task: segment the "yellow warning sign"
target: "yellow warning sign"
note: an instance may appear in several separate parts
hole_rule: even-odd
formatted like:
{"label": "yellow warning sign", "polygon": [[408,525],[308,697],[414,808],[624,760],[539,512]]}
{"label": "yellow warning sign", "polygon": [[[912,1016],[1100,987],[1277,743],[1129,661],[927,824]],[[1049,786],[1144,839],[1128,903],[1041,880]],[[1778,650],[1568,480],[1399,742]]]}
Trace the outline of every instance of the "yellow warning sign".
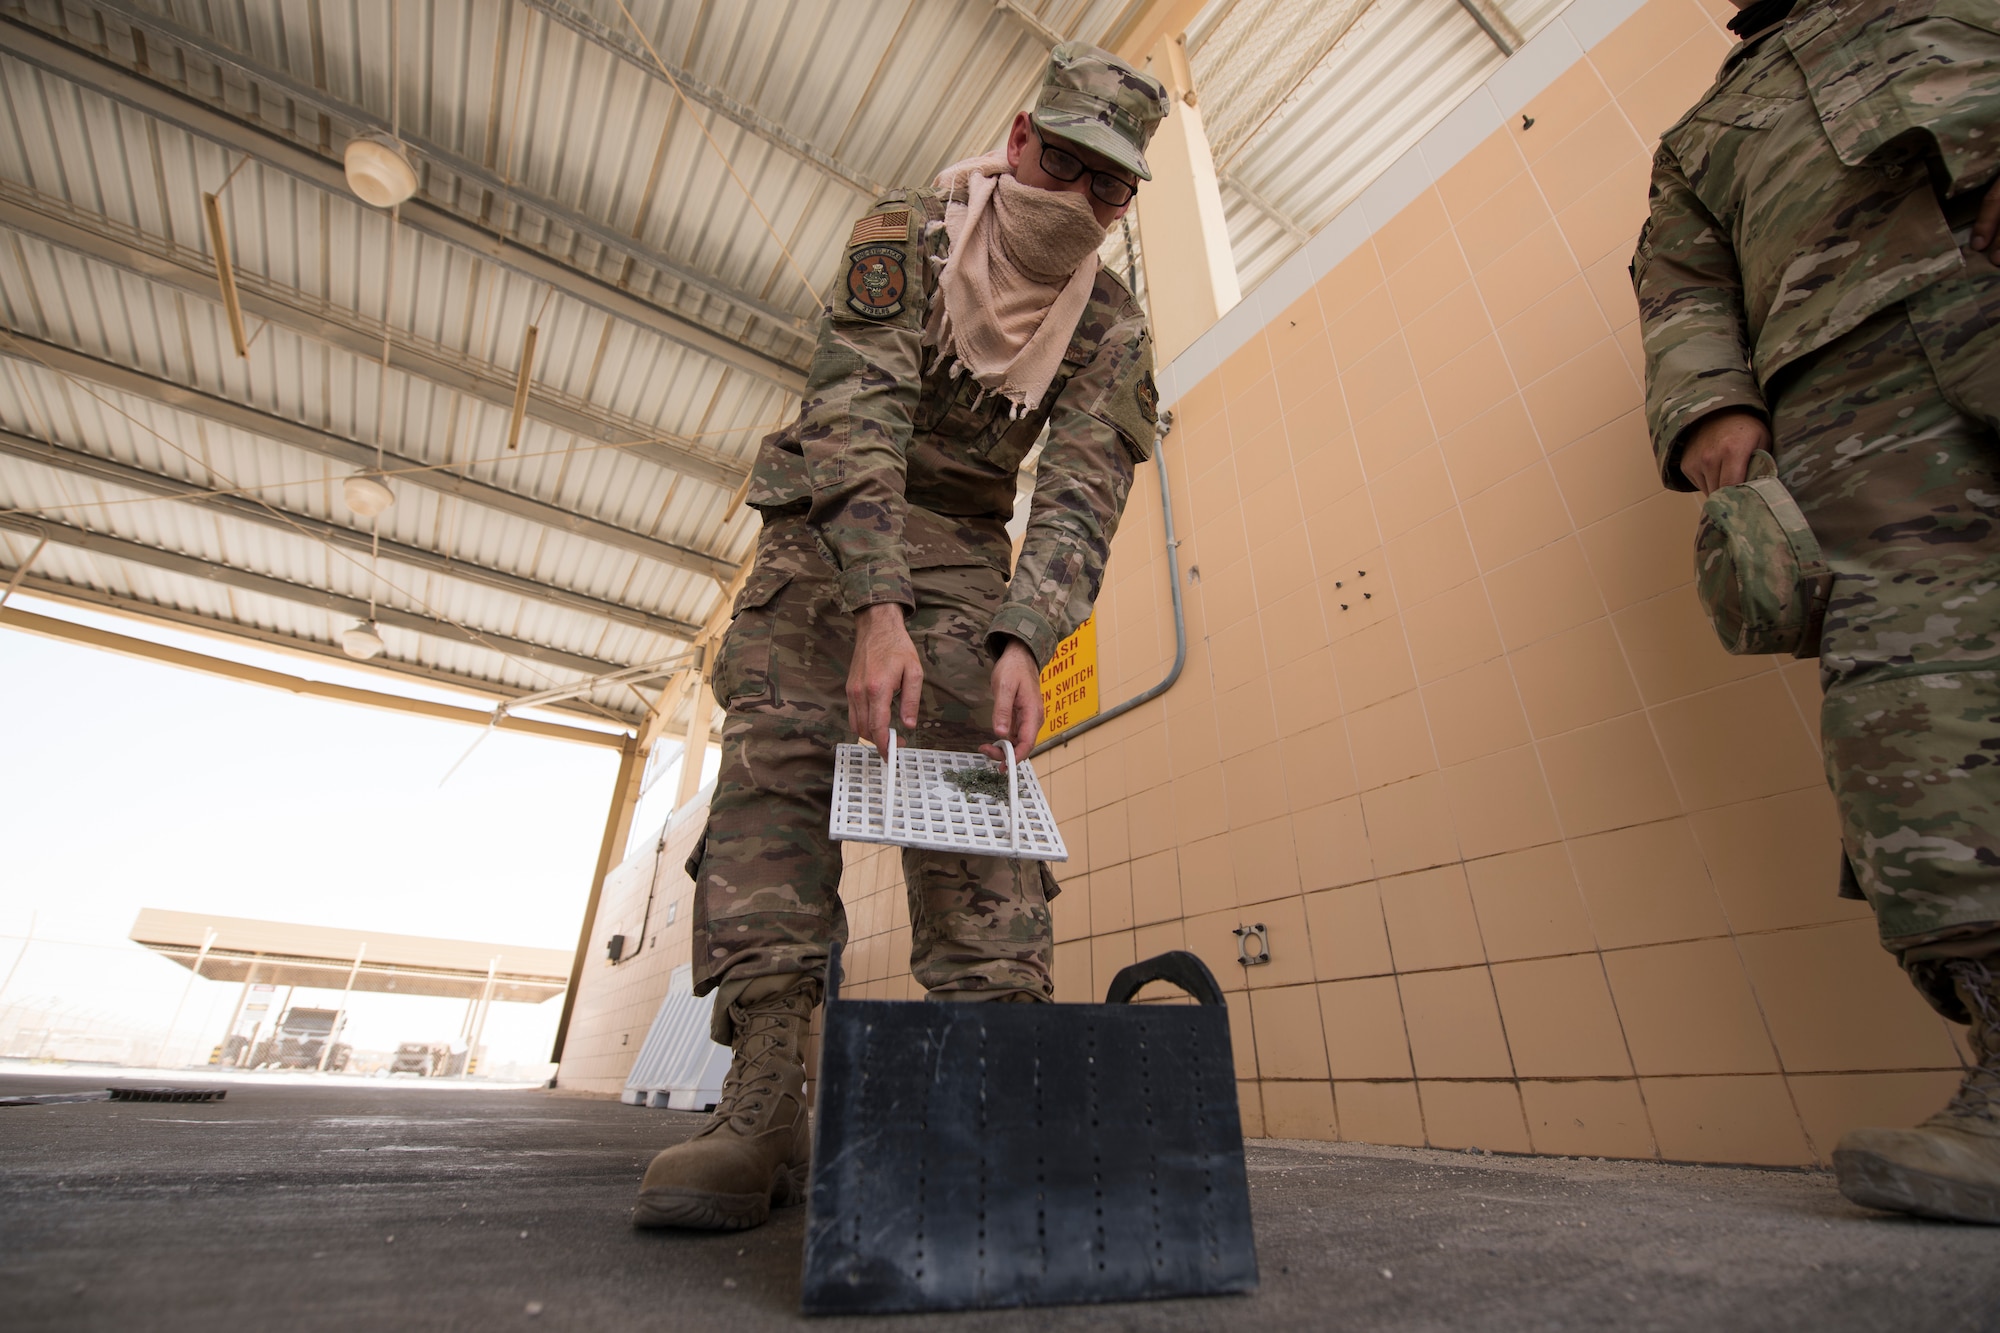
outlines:
{"label": "yellow warning sign", "polygon": [[1097,642],[1094,614],[1082,623],[1074,633],[1059,644],[1039,677],[1045,714],[1044,723],[1038,741],[1060,732],[1096,715],[1100,710]]}

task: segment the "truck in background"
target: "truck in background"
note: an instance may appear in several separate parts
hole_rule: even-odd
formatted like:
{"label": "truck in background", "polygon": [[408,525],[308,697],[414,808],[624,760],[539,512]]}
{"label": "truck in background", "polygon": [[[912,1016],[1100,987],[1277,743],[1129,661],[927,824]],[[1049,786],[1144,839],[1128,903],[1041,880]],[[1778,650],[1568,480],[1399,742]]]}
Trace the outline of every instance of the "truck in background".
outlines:
{"label": "truck in background", "polygon": [[468,1052],[446,1043],[405,1042],[399,1045],[389,1068],[390,1074],[409,1073],[424,1077],[449,1077],[462,1076],[466,1071]]}
{"label": "truck in background", "polygon": [[[253,1068],[308,1069],[336,1072],[345,1070],[351,1058],[351,1047],[338,1040],[345,1027],[345,1013],[336,1009],[293,1007],[285,1011],[273,1036],[259,1044],[251,1059]],[[323,1050],[327,1054],[322,1067],[321,1060]]]}

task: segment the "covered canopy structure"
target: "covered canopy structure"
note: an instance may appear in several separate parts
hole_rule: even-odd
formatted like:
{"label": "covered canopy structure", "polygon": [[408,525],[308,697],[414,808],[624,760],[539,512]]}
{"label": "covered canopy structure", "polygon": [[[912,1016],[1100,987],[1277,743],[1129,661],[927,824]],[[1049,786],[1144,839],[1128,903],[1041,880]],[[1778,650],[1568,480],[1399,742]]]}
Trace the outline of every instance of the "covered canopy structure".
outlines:
{"label": "covered canopy structure", "polygon": [[[820,298],[853,217],[887,189],[927,182],[942,165],[991,146],[1034,92],[1051,44],[1077,37],[1144,59],[1161,33],[1187,28],[1198,72],[1230,94],[1210,101],[1224,195],[1248,288],[1561,4],[1519,0],[1512,24],[1491,0],[1393,0],[1308,7],[1293,0],[1019,0],[815,6],[523,2],[436,7],[379,0],[240,9],[93,0],[0,14],[0,94],[17,129],[0,154],[0,578],[17,590],[346,663],[349,630],[371,627],[370,670],[464,689],[495,703],[569,690],[541,705],[596,728],[637,730],[661,710],[683,717],[700,691],[677,688],[751,548],[757,523],[740,501],[756,442],[797,410]],[[362,199],[346,150],[373,135],[394,142],[409,194],[388,209]],[[1295,140],[1325,141],[1332,116],[1354,149],[1337,164],[1301,161]],[[1312,39],[1297,50],[1296,19],[1309,10]],[[1122,237],[1106,253],[1121,268],[1134,254]]]}
{"label": "covered canopy structure", "polygon": [[[290,6],[79,0],[0,13],[0,104],[17,132],[0,140],[0,625],[275,687],[619,748],[621,762],[571,973],[579,976],[599,888],[622,850],[656,738],[704,754],[716,712],[702,677],[755,543],[757,520],[742,504],[756,443],[797,411],[822,297],[854,218],[888,189],[928,182],[944,165],[992,147],[1033,95],[1053,44],[1080,38],[1142,62],[1184,33],[1221,140],[1213,168],[1246,287],[1272,269],[1562,6],[1560,0],[990,0],[859,0],[820,4],[573,0],[432,4],[345,0]],[[380,694],[275,672],[4,604],[14,594],[225,640],[377,674]],[[1104,251],[1149,301],[1135,228],[1123,228]],[[440,685],[468,697],[463,708],[407,692]],[[694,795],[699,759],[684,765],[679,803]],[[315,956],[350,959],[330,937]]]}
{"label": "covered canopy structure", "polygon": [[359,991],[478,1000],[485,995],[491,977],[491,1000],[536,1004],[565,993],[571,961],[570,951],[316,926],[147,908],[139,912],[128,937],[170,960],[212,980],[343,990]]}
{"label": "covered canopy structure", "polygon": [[[356,627],[374,635],[369,669],[505,701],[569,691],[539,705],[599,728],[639,730],[656,711],[684,715],[700,692],[672,687],[750,550],[758,524],[740,500],[756,442],[796,412],[824,284],[854,217],[882,193],[988,145],[1035,86],[1052,39],[1102,38],[1138,7],[1124,0],[1066,0],[1041,21],[1028,6],[826,6],[815,16],[781,6],[525,3],[432,6],[381,0],[240,10],[95,0],[0,14],[0,94],[17,129],[0,160],[0,581],[46,597],[348,662]],[[400,202],[377,207],[346,162],[356,142],[378,146],[376,170],[407,173]]]}

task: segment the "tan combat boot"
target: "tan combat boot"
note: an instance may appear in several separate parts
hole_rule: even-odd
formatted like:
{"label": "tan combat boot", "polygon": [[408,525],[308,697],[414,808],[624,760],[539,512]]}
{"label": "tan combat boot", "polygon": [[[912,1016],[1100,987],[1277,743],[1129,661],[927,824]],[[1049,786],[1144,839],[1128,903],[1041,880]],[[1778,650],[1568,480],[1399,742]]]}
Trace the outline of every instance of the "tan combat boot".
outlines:
{"label": "tan combat boot", "polygon": [[1969,1037],[1975,1060],[1951,1103],[1915,1129],[1864,1128],[1848,1132],[1835,1147],[1833,1162],[1840,1190],[1848,1199],[1864,1206],[1956,1221],[2000,1224],[2000,972],[1992,960],[1953,960],[1943,963],[1971,1020]]}
{"label": "tan combat boot", "polygon": [[634,1226],[736,1231],[765,1223],[772,1207],[804,1203],[810,1149],[802,1046],[820,987],[818,978],[793,974],[726,983],[718,990],[715,1034],[733,1046],[734,1058],[712,1118],[692,1139],[656,1154],[645,1174],[633,1218]]}

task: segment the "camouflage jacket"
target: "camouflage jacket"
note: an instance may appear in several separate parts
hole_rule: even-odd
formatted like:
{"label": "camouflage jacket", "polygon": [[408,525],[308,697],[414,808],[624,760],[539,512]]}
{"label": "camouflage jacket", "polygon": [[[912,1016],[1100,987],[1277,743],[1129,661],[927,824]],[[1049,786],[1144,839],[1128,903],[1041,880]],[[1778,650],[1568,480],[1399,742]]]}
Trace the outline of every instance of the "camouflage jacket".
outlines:
{"label": "camouflage jacket", "polygon": [[1969,198],[2000,174],[2000,5],[1991,0],[1803,0],[1780,26],[1733,49],[1708,94],[1664,135],[1654,161],[1650,213],[1632,264],[1646,358],[1648,423],[1665,485],[1693,490],[1679,471],[1678,450],[1685,430],[1710,412],[1733,406],[1766,411],[1765,388],[1783,367],[1846,333],[1873,314],[1963,267],[1943,203]]}
{"label": "camouflage jacket", "polygon": [[[800,414],[761,443],[746,502],[768,513],[805,511],[828,560],[839,570],[843,603],[849,611],[889,601],[914,606],[910,569],[983,563],[1006,573],[1013,552],[1008,532],[1020,469],[1046,424],[1050,434],[1038,461],[1029,520],[1006,600],[988,630],[1026,642],[1040,664],[1090,613],[1137,462],[1151,457],[1157,408],[1150,335],[1136,301],[1117,277],[1102,270],[1049,392],[1033,412],[1010,420],[1008,403],[940,367],[926,374],[922,330],[948,250],[943,197],[931,189],[891,193],[856,223],[825,304]],[[763,581],[753,576],[743,597],[753,600]]]}

